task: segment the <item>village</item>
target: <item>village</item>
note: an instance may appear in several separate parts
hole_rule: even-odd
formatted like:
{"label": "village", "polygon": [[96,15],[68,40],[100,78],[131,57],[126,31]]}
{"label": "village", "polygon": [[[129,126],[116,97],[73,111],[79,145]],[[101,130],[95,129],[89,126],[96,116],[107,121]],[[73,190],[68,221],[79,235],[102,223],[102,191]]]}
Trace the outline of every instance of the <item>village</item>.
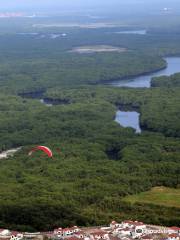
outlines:
{"label": "village", "polygon": [[23,240],[27,239],[38,240],[43,240],[47,239],[56,240],[111,240],[130,240],[134,239],[151,240],[180,240],[180,228],[175,226],[171,227],[165,227],[161,226],[149,225],[136,221],[127,220],[120,223],[113,221],[108,226],[90,227],[79,227],[75,226],[68,228],[62,228],[60,227],[50,232],[39,232],[33,233],[12,231],[7,229],[0,229],[0,240]]}

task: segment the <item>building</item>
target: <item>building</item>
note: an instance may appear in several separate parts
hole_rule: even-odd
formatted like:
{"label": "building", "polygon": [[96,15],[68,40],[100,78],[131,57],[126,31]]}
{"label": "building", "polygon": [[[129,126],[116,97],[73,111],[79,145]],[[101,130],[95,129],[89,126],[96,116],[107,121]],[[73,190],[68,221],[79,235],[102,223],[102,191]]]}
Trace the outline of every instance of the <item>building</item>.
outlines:
{"label": "building", "polygon": [[173,233],[171,234],[169,234],[167,240],[180,240],[180,238],[179,234]]}
{"label": "building", "polygon": [[93,240],[101,240],[99,239],[109,240],[109,234],[107,232],[100,230],[95,232],[90,233],[90,239]]}
{"label": "building", "polygon": [[121,224],[117,223],[116,221],[112,221],[110,224],[110,228],[113,229],[120,227],[121,227]]}

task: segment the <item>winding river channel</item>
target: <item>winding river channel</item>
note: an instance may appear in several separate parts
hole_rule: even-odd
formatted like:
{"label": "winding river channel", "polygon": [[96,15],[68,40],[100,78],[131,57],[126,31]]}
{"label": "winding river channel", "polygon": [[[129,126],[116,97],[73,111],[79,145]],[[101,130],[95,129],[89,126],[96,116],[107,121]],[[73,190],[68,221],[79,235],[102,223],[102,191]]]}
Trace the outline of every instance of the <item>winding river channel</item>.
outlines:
{"label": "winding river channel", "polygon": [[[112,82],[109,84],[115,87],[122,87],[141,88],[149,88],[151,85],[151,78],[156,77],[164,75],[171,75],[175,73],[180,72],[180,57],[167,57],[165,59],[167,63],[167,68],[164,69],[151,74],[143,75],[137,77],[131,78],[128,80],[126,79]],[[131,127],[135,129],[137,133],[141,133],[140,123],[139,116],[140,118],[140,114],[138,112],[132,111],[126,111],[126,112],[120,109],[116,112],[116,114],[115,121],[119,123],[121,126],[126,127]]]}
{"label": "winding river channel", "polygon": [[112,81],[112,82],[108,84],[111,85],[115,87],[121,87],[142,88],[142,87],[149,88],[151,84],[151,80],[154,76],[155,77],[166,75],[171,75],[175,73],[180,72],[180,57],[167,57],[163,59],[165,59],[167,63],[167,68],[164,69],[156,72],[144,75],[140,75],[140,76],[127,79],[122,80]]}
{"label": "winding river channel", "polygon": [[[156,77],[164,75],[171,75],[175,73],[180,72],[180,57],[167,57],[163,59],[165,59],[167,63],[167,67],[165,69],[151,73],[147,74],[143,74],[137,77],[135,77],[127,79],[123,79],[115,81],[108,83],[109,86],[118,87],[142,88],[149,88],[151,85],[151,78]],[[137,133],[141,133],[140,123],[139,119],[141,115],[137,112],[133,110],[134,111],[124,111],[123,109],[119,109],[116,113],[115,121],[124,127],[131,127],[135,129]],[[33,93],[29,93],[21,94],[22,97],[28,97],[40,99],[40,102],[48,107],[50,107],[54,105],[64,104],[68,104],[68,102],[66,102],[56,99],[47,98],[43,98],[43,92],[39,92]]]}

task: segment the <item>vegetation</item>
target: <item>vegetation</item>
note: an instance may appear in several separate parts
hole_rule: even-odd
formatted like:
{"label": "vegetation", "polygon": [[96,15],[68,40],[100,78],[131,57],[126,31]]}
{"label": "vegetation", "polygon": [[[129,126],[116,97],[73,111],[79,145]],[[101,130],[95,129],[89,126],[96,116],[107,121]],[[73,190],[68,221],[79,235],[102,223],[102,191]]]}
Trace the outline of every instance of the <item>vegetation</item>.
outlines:
{"label": "vegetation", "polygon": [[155,187],[150,190],[151,191],[141,193],[137,195],[133,195],[125,197],[124,200],[131,203],[137,203],[135,202],[142,203],[148,203],[158,205],[163,205],[169,207],[173,207],[180,208],[180,189],[176,189],[163,187]]}
{"label": "vegetation", "polygon": [[[135,36],[112,34],[107,34],[107,29],[77,29],[66,30],[68,38],[50,39],[49,37],[39,38],[43,30],[41,29],[37,36],[17,34],[1,34],[0,39],[0,85],[1,89],[0,98],[0,147],[1,151],[11,148],[22,146],[21,150],[12,157],[0,160],[0,223],[1,227],[25,230],[46,230],[59,226],[76,225],[97,225],[106,223],[113,219],[122,220],[126,218],[145,221],[149,223],[171,225],[178,225],[180,221],[180,211],[178,207],[162,206],[157,206],[150,203],[139,203],[131,204],[123,200],[126,195],[137,194],[147,191],[156,186],[164,186],[174,188],[179,188],[180,150],[180,136],[179,113],[180,92],[176,80],[169,85],[169,79],[161,78],[168,87],[162,87],[161,80],[155,79],[152,84],[158,84],[152,89],[134,89],[105,87],[101,84],[114,79],[125,78],[163,68],[167,65],[161,57],[165,54],[176,54],[180,53],[179,44],[179,35],[167,36],[154,30],[147,36]],[[140,134],[135,134],[134,129],[121,127],[114,121],[115,113],[119,107],[130,109],[135,109],[141,113],[140,123],[144,131]],[[84,55],[67,52],[77,46],[90,46],[99,44],[127,48],[128,52],[120,53],[99,53]],[[36,153],[29,158],[28,152],[33,146],[39,144],[48,145],[53,151],[54,155],[53,159],[49,159],[40,153]],[[53,99],[58,104],[50,107],[43,104],[38,100],[30,97]],[[117,29],[108,29],[111,33]],[[48,29],[47,34],[53,31]]]}
{"label": "vegetation", "polygon": [[[140,135],[133,134],[135,130],[123,128],[113,121],[117,104],[132,104],[132,100],[141,110],[141,102],[144,96],[152,95],[153,90],[146,90],[120,89],[96,87],[81,87],[83,88],[60,91],[52,89],[48,94],[59,96],[59,99],[68,99],[69,104],[50,107],[45,106],[37,100],[30,100],[12,96],[1,96],[1,102],[7,105],[1,104],[1,121],[0,138],[1,149],[28,145],[13,157],[0,161],[0,187],[1,191],[0,204],[1,225],[13,227],[14,222],[18,223],[18,229],[50,229],[59,225],[64,226],[74,224],[82,225],[103,224],[113,219],[136,218],[159,224],[174,225],[179,221],[179,210],[160,208],[163,213],[159,216],[159,208],[142,205],[133,206],[123,202],[123,197],[129,194],[135,194],[147,190],[156,185],[162,185],[172,187],[178,187],[179,181],[179,155],[180,148],[179,139],[167,138],[160,134],[147,132]],[[28,151],[33,147],[28,144],[43,144],[48,146],[53,150],[54,158],[48,159],[39,153],[34,154],[32,158],[27,156]],[[143,210],[138,211],[139,207]]]}
{"label": "vegetation", "polygon": [[151,84],[152,87],[169,87],[167,88],[172,87],[180,87],[180,73],[177,73],[171,76],[165,76],[154,78],[152,79]]}
{"label": "vegetation", "polygon": [[76,102],[89,101],[97,101],[96,99],[104,100],[118,107],[124,107],[132,109],[135,109],[141,113],[140,123],[142,128],[145,130],[149,130],[162,133],[167,136],[180,137],[180,125],[179,121],[180,115],[180,108],[179,104],[180,98],[180,92],[178,88],[166,88],[138,89],[118,89],[107,87],[109,88],[98,87],[100,88],[85,88],[80,89],[73,89],[67,90],[57,89],[52,89],[48,90],[47,95],[50,98],[68,101],[72,103]]}
{"label": "vegetation", "polygon": [[[134,52],[116,53],[109,53],[87,54],[61,53],[57,56],[49,56],[50,59],[36,57],[36,54],[27,59],[21,59],[22,57],[18,51],[18,57],[22,60],[15,59],[5,62],[3,58],[3,63],[0,67],[0,72],[1,78],[0,85],[4,92],[10,92],[14,94],[25,92],[43,90],[51,87],[55,87],[59,86],[69,88],[84,84],[94,84],[103,82],[107,82],[111,80],[116,80],[120,78],[126,78],[129,76],[133,76],[163,68],[166,66],[165,61],[159,57],[152,57]],[[53,51],[57,51],[56,47]],[[131,62],[134,64],[127,64]]]}

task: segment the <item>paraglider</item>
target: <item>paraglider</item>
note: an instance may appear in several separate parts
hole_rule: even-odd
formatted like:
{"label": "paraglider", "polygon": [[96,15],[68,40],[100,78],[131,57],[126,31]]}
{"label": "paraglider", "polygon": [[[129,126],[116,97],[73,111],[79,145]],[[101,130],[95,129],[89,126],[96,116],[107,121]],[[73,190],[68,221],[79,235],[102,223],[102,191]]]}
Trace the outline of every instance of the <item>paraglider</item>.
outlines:
{"label": "paraglider", "polygon": [[32,152],[38,151],[38,150],[42,151],[47,154],[48,157],[51,158],[52,158],[53,155],[52,152],[48,147],[44,146],[38,146],[34,148],[27,154],[30,156],[34,153]]}

